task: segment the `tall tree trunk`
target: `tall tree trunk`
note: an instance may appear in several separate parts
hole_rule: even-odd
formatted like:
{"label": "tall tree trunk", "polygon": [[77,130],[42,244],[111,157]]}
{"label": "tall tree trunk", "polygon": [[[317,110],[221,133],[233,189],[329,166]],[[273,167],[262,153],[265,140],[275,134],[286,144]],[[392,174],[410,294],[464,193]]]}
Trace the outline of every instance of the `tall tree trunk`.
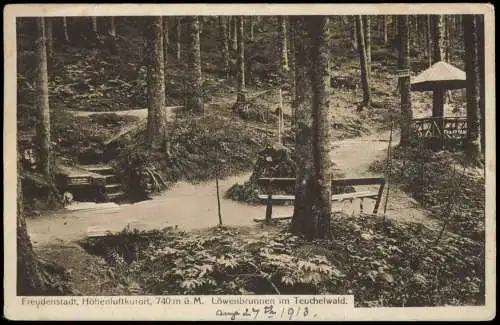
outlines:
{"label": "tall tree trunk", "polygon": [[97,17],[95,16],[91,16],[91,33],[92,41],[98,41],[99,38],[98,33]]}
{"label": "tall tree trunk", "polygon": [[228,39],[227,28],[227,17],[221,16],[218,17],[219,23],[219,41],[221,46],[222,56],[222,61],[224,72],[226,79],[229,79],[230,65],[230,59]]}
{"label": "tall tree trunk", "polygon": [[241,103],[246,101],[245,91],[245,68],[244,45],[244,20],[243,16],[235,16],[237,35],[237,50],[238,72],[238,89],[237,102]]}
{"label": "tall tree trunk", "polygon": [[351,37],[353,49],[358,50],[358,41],[356,25],[356,19],[355,15],[352,19]]}
{"label": "tall tree trunk", "polygon": [[147,78],[147,102],[148,112],[146,141],[150,149],[162,150],[166,151],[168,147],[167,142],[167,114],[165,104],[165,91],[163,49],[162,20],[161,16],[146,17],[147,21],[144,33],[146,44]]}
{"label": "tall tree trunk", "polygon": [[115,18],[114,16],[110,16],[108,21],[107,40],[106,39],[107,46],[110,52],[110,53],[115,54],[118,52],[116,42],[116,33]]}
{"label": "tall tree trunk", "polygon": [[[411,134],[412,108],[410,88],[410,76],[409,75],[399,79],[399,83],[401,95],[401,140],[400,142],[402,147],[406,147],[409,143]],[[409,36],[409,24],[407,15],[400,15],[398,24],[399,28],[400,45],[399,58],[399,69],[409,71],[410,67],[410,58],[409,51],[410,47]]]}
{"label": "tall tree trunk", "polygon": [[279,17],[278,15],[279,23],[279,38],[280,42],[281,60],[281,66],[282,72],[287,72],[289,68],[288,63],[288,59],[287,34],[287,26],[286,20],[287,22],[287,17],[285,16],[280,15]]}
{"label": "tall tree trunk", "polygon": [[38,118],[37,119],[36,137],[38,146],[39,170],[47,180],[51,180],[51,150],[50,127],[50,112],[49,105],[48,82],[47,59],[45,28],[45,18],[37,18],[37,33],[38,40],[36,48],[37,61],[36,88],[36,105]]}
{"label": "tall tree trunk", "polygon": [[[431,23],[432,33],[431,33],[433,40],[433,53],[432,60],[433,64],[440,61],[444,60],[444,30],[443,21],[444,19],[442,15],[431,15]],[[445,94],[445,90],[441,89],[436,89],[433,94],[433,108],[432,117],[443,117],[444,113]],[[438,123],[438,127],[442,130],[442,123]]]}
{"label": "tall tree trunk", "polygon": [[233,18],[233,16],[227,16],[226,22],[227,26],[227,36],[229,48],[232,49],[233,47],[233,26],[234,26],[232,22]]}
{"label": "tall tree trunk", "polygon": [[249,38],[252,43],[255,39],[254,31],[255,27],[255,17],[253,16],[249,16]]}
{"label": "tall tree trunk", "polygon": [[296,73],[296,132],[295,136],[296,160],[296,177],[295,202],[291,228],[292,232],[299,235],[304,234],[309,237],[314,236],[314,228],[312,224],[309,220],[312,213],[312,192],[310,189],[313,183],[313,163],[311,158],[313,155],[313,132],[312,111],[313,99],[312,76],[311,68],[313,65],[311,54],[312,43],[308,29],[308,21],[312,18],[305,16],[290,16],[294,30]]}
{"label": "tall tree trunk", "polygon": [[63,30],[64,38],[64,42],[68,44],[70,41],[68,31],[67,17],[63,17]]}
{"label": "tall tree trunk", "polygon": [[367,71],[370,79],[371,77],[371,20],[369,16],[364,14],[363,19],[363,27],[365,43],[366,52],[367,60]]}
{"label": "tall tree trunk", "polygon": [[478,45],[477,48],[477,53],[479,73],[480,95],[479,105],[480,111],[480,128],[481,148],[481,152],[485,155],[485,142],[486,138],[485,125],[485,38],[484,14],[476,16],[477,40]]}
{"label": "tall tree trunk", "polygon": [[181,59],[181,42],[182,24],[182,17],[176,17],[176,57],[179,62]]}
{"label": "tall tree trunk", "polygon": [[467,98],[467,134],[466,138],[467,144],[467,152],[474,158],[480,151],[479,112],[479,98],[478,85],[479,81],[478,76],[478,66],[477,43],[478,38],[475,15],[464,15],[462,20],[464,30],[469,32],[464,33],[465,49],[465,60],[467,84],[466,92]]}
{"label": "tall tree trunk", "polygon": [[292,125],[294,129],[296,125],[296,104],[295,106],[296,98],[296,70],[295,39],[295,35],[294,26],[289,19],[290,24],[288,29],[290,49],[291,56],[290,57],[290,93],[292,101]]}
{"label": "tall tree trunk", "polygon": [[[23,211],[23,197],[21,183],[21,166],[19,157],[17,157],[17,228],[16,232],[17,242],[17,295],[55,295],[63,293],[57,286],[52,283],[51,278],[44,270],[34,252],[27,230],[25,218]],[[36,103],[39,123],[37,127],[36,137],[38,141],[40,171],[50,184],[51,183],[50,162],[50,129],[47,74],[47,60],[45,32],[45,20],[43,17],[35,18],[36,22],[37,43],[36,50],[37,61],[36,90]]]}
{"label": "tall tree trunk", "polygon": [[449,63],[450,61],[450,35],[449,31],[450,27],[450,21],[449,16],[445,15],[444,18],[443,22],[444,24],[444,60]]}
{"label": "tall tree trunk", "polygon": [[297,165],[294,215],[292,219],[292,232],[299,235],[304,235],[307,239],[322,238],[327,238],[331,237],[330,226],[331,204],[331,176],[329,152],[330,148],[329,137],[329,121],[328,117],[329,103],[329,45],[328,16],[292,16],[291,20],[294,28],[296,52],[297,114],[296,145],[296,161]]}
{"label": "tall tree trunk", "polygon": [[234,51],[237,51],[238,47],[238,19],[240,19],[236,16],[233,16],[232,19],[232,32],[233,30],[232,37],[232,47]]}
{"label": "tall tree trunk", "polygon": [[386,45],[388,44],[388,17],[387,15],[383,15],[383,44]]}
{"label": "tall tree trunk", "polygon": [[368,107],[371,105],[371,93],[369,76],[368,69],[368,63],[365,44],[365,38],[364,38],[362,17],[359,14],[356,18],[356,26],[357,34],[358,48],[360,59],[360,66],[361,78],[363,90],[363,101],[359,108]]}
{"label": "tall tree trunk", "polygon": [[330,50],[329,41],[330,37],[328,16],[320,16],[312,20],[313,27],[311,35],[314,39],[313,50],[313,91],[314,95],[313,104],[313,154],[315,177],[313,178],[315,191],[313,195],[312,220],[315,227],[315,238],[331,238],[330,226],[331,210],[331,169],[330,150],[331,146],[329,132],[330,127],[329,118],[329,100],[330,78],[329,68]]}
{"label": "tall tree trunk", "polygon": [[391,31],[392,35],[391,35],[390,39],[393,40],[397,38],[398,28],[397,24],[398,16],[396,15],[392,15],[391,18],[391,22],[392,26],[391,27]]}
{"label": "tall tree trunk", "polygon": [[[27,229],[23,208],[23,196],[21,182],[21,166],[19,156],[17,162],[17,228],[17,284],[17,295],[26,296],[60,294],[51,283],[51,279],[41,266],[33,248]],[[39,20],[44,18],[36,18]]]}
{"label": "tall tree trunk", "polygon": [[53,30],[53,22],[51,18],[49,17],[48,16],[45,20],[46,25],[46,29],[47,49],[47,53],[48,57],[51,57],[53,55],[54,49]]}
{"label": "tall tree trunk", "polygon": [[427,40],[426,38],[427,44],[426,43],[427,50],[427,54],[429,65],[430,68],[432,64],[432,34],[431,29],[432,31],[431,24],[431,17],[430,15],[426,15],[426,32]]}
{"label": "tall tree trunk", "polygon": [[163,59],[164,65],[163,63],[164,71],[164,79],[165,101],[165,105],[167,105],[168,99],[168,83],[169,85],[168,78],[168,60],[169,38],[169,28],[168,26],[169,20],[168,16],[163,16],[162,20],[162,24],[163,32],[162,30],[163,42]]}
{"label": "tall tree trunk", "polygon": [[199,25],[197,16],[186,16],[185,19],[187,28],[186,35],[187,39],[186,46],[186,53],[188,76],[189,80],[187,84],[186,99],[186,108],[191,110],[196,113],[203,115],[204,111],[202,77],[201,63],[200,42]]}

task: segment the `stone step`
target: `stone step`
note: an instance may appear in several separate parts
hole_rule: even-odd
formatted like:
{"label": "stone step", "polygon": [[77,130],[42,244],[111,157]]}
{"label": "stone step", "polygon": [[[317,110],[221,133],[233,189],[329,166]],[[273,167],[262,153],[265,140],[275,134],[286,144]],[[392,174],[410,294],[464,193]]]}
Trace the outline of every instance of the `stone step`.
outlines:
{"label": "stone step", "polygon": [[107,194],[110,194],[119,191],[121,191],[121,184],[117,183],[113,184],[109,184],[105,185],[105,190]]}
{"label": "stone step", "polygon": [[117,182],[118,181],[116,175],[112,174],[113,175],[104,175],[104,177],[107,185],[108,184],[113,184]]}
{"label": "stone step", "polygon": [[114,177],[114,171],[112,167],[107,165],[82,165],[80,167],[90,172],[91,172],[103,175],[113,175]]}
{"label": "stone step", "polygon": [[120,191],[112,193],[107,193],[106,195],[108,199],[108,200],[113,201],[119,200],[120,199],[124,196],[124,192],[123,191]]}

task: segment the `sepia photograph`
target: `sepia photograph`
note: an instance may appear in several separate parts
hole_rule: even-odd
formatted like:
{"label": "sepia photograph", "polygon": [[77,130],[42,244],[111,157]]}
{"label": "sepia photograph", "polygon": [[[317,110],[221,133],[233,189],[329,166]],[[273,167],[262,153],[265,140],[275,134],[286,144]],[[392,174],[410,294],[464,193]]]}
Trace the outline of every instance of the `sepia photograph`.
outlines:
{"label": "sepia photograph", "polygon": [[494,49],[486,19],[493,23],[493,9],[485,5],[477,13],[445,11],[355,11],[344,14],[309,13],[241,10],[228,14],[173,13],[164,5],[165,10],[136,11],[81,12],[18,14],[10,17],[14,48],[3,53],[10,72],[12,106],[4,102],[4,118],[9,110],[15,119],[4,123],[4,147],[11,129],[10,162],[3,172],[13,176],[3,184],[15,199],[3,232],[12,234],[9,262],[15,271],[9,278],[21,307],[92,307],[120,305],[129,309],[149,305],[183,305],[196,314],[197,304],[212,306],[206,319],[235,320],[326,320],[330,317],[318,308],[339,308],[352,300],[352,310],[392,307],[485,307],[496,281],[487,282],[488,269],[494,271],[495,237],[495,189],[488,191],[485,180],[495,182],[495,140]]}

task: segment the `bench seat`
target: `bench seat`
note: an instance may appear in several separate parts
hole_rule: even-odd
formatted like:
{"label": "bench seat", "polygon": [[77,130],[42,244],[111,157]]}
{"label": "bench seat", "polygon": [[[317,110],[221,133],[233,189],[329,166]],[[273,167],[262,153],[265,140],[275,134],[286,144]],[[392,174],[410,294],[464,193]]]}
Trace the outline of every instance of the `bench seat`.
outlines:
{"label": "bench seat", "polygon": [[[348,193],[332,195],[332,201],[340,201],[353,199],[360,198],[368,198],[377,199],[378,195],[378,192],[368,191],[362,191],[358,192]],[[295,195],[280,195],[271,195],[271,201],[295,201]],[[259,194],[258,196],[260,200],[268,201],[268,195],[264,194]]]}

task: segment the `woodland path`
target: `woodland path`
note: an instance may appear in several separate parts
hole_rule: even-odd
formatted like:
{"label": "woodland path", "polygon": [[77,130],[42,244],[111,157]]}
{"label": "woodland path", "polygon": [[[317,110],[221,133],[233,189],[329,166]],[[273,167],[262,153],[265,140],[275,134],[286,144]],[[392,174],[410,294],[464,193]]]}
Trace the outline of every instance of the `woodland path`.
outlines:
{"label": "woodland path", "polygon": [[[215,180],[202,183],[194,184],[179,182],[170,189],[156,196],[152,199],[136,203],[119,205],[110,204],[92,209],[71,211],[66,209],[27,220],[28,230],[34,245],[57,244],[83,239],[92,230],[117,232],[129,225],[140,230],[159,229],[176,225],[181,229],[189,231],[218,225],[216,190]],[[332,143],[333,148],[331,156],[337,168],[344,172],[346,177],[354,177],[371,176],[367,168],[373,161],[383,158],[387,150],[389,132],[383,132],[360,137],[341,140]],[[265,216],[265,205],[251,205],[223,198],[224,194],[234,183],[245,183],[251,174],[247,173],[236,176],[228,177],[219,181],[223,225],[231,226],[244,226],[255,225],[253,218]],[[427,216],[425,211],[413,206],[412,201],[403,191],[391,186],[387,212],[387,216],[403,221],[422,222],[431,227],[437,227],[436,222]],[[349,214],[356,214],[359,210],[359,200],[335,204]],[[273,208],[273,216],[292,215],[293,206],[277,206]],[[372,200],[365,200],[364,207],[366,211],[372,211]],[[382,212],[385,199],[385,191],[381,206]]]}

